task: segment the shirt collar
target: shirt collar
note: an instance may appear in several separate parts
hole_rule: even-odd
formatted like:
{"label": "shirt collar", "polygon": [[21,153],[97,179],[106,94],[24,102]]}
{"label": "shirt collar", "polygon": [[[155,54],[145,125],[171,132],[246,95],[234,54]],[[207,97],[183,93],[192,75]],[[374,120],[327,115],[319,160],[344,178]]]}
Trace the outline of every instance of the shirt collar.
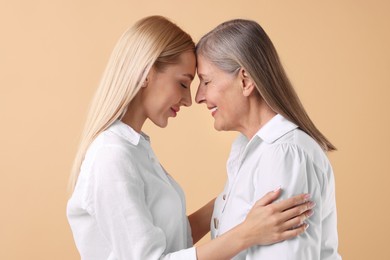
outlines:
{"label": "shirt collar", "polygon": [[244,156],[254,144],[257,144],[259,140],[263,141],[270,144],[274,142],[281,137],[292,130],[293,130],[299,127],[282,116],[282,115],[278,114],[269,120],[249,141],[246,136],[241,133],[235,140],[232,145],[232,149],[231,151],[230,158],[244,158]]}
{"label": "shirt collar", "polygon": [[139,143],[141,138],[142,138],[149,142],[150,140],[149,135],[148,137],[145,133],[141,132],[141,134],[135,131],[133,128],[119,120],[116,120],[109,128],[109,130],[124,138],[130,142],[132,144],[137,146]]}
{"label": "shirt collar", "polygon": [[272,143],[287,133],[299,127],[279,114],[278,114],[275,116],[262,127],[256,134],[256,135],[264,141],[268,143]]}

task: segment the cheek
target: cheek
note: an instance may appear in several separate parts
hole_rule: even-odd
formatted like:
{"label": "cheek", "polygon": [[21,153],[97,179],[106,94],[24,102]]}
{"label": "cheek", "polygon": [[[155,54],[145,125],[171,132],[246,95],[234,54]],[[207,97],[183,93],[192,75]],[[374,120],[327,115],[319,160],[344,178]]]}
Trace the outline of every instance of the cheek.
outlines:
{"label": "cheek", "polygon": [[159,110],[166,109],[172,105],[175,99],[176,101],[177,97],[177,94],[172,91],[171,89],[165,88],[165,92],[163,88],[162,90],[164,91],[159,91],[155,93],[154,94],[153,98],[154,102],[154,106],[156,106]]}
{"label": "cheek", "polygon": [[220,92],[220,96],[221,102],[226,110],[233,111],[237,109],[238,109],[238,100],[240,97],[238,91],[235,91],[234,87],[228,87],[230,88],[225,88],[225,90]]}
{"label": "cheek", "polygon": [[245,105],[246,107],[245,101],[242,96],[238,91],[229,91],[231,92],[227,92],[225,98],[224,96],[223,109],[224,113],[227,118],[229,122],[233,123],[233,124],[237,122],[244,116],[245,112]]}
{"label": "cheek", "polygon": [[143,102],[142,105],[144,108],[147,117],[153,120],[157,120],[167,109],[166,108],[167,105],[165,103],[163,98],[155,93],[153,93],[157,95],[154,95],[152,96]]}

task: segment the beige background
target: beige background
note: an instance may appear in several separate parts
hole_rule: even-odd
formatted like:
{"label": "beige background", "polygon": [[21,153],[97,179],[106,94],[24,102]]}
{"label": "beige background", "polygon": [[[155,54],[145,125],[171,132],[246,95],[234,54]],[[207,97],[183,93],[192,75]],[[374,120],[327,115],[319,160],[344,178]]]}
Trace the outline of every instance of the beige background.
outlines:
{"label": "beige background", "polygon": [[[340,150],[329,155],[335,169],[339,226],[340,252],[345,259],[390,259],[388,244],[389,224],[389,153],[387,149],[390,144],[389,89],[390,47],[390,3],[384,0],[280,1],[214,1],[204,0],[192,1],[166,0],[162,1],[78,0],[0,0],[0,117],[1,121],[0,144],[0,259],[79,259],[65,216],[67,177],[77,145],[88,105],[113,46],[123,31],[141,17],[153,14],[160,14],[171,18],[198,40],[200,36],[224,20],[240,17],[254,19],[263,25],[276,46],[287,71],[312,119]],[[168,129],[160,129],[148,124],[145,130],[151,135],[154,148],[160,160],[186,191],[190,213],[218,194],[225,181],[225,162],[235,133],[219,133],[213,130],[211,117],[204,106],[195,105],[182,111],[177,119],[171,120]],[[196,91],[197,79],[192,86]]]}

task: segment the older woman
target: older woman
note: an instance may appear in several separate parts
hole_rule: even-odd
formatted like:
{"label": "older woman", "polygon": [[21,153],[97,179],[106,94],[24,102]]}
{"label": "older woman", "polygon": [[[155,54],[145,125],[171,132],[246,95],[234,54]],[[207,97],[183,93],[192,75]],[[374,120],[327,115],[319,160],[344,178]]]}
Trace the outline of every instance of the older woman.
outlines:
{"label": "older woman", "polygon": [[201,82],[196,95],[196,103],[205,103],[214,118],[214,126],[216,130],[241,132],[233,144],[227,166],[228,180],[223,191],[216,201],[212,221],[212,237],[216,238],[224,234],[243,221],[257,199],[261,197],[270,189],[280,186],[284,189],[283,198],[302,193],[310,193],[316,205],[316,212],[308,221],[309,229],[299,237],[269,246],[254,246],[241,252],[233,259],[340,259],[337,250],[338,244],[334,178],[332,168],[324,152],[336,149],[315,126],[307,114],[285,73],[272,42],[258,23],[247,20],[232,20],[218,26],[203,37],[197,45],[198,74]]}

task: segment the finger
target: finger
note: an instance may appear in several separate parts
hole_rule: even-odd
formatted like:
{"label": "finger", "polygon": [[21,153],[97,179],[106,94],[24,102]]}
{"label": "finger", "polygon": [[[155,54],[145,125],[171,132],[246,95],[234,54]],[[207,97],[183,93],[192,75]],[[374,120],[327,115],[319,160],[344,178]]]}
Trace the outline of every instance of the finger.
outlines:
{"label": "finger", "polygon": [[260,206],[265,206],[271,203],[279,197],[281,193],[281,188],[279,187],[273,191],[269,192],[266,194],[255,203],[255,205]]}
{"label": "finger", "polygon": [[302,214],[304,213],[308,214],[307,213],[316,206],[315,202],[310,201],[305,203],[294,207],[284,211],[284,212],[281,213],[280,217],[281,221],[286,221]]}
{"label": "finger", "polygon": [[279,210],[280,211],[284,211],[297,205],[307,202],[310,197],[310,194],[302,194],[283,200],[282,200],[277,203],[275,203],[275,209]]}
{"label": "finger", "polygon": [[309,224],[305,223],[304,224],[294,229],[288,230],[285,231],[281,233],[279,237],[281,239],[278,242],[285,240],[287,240],[295,237],[305,232],[305,231],[309,226]]}
{"label": "finger", "polygon": [[284,230],[289,230],[294,229],[302,225],[304,222],[306,220],[315,213],[314,212],[313,210],[309,210],[304,213],[291,219],[290,219],[282,224],[281,226],[281,230],[286,231]]}

